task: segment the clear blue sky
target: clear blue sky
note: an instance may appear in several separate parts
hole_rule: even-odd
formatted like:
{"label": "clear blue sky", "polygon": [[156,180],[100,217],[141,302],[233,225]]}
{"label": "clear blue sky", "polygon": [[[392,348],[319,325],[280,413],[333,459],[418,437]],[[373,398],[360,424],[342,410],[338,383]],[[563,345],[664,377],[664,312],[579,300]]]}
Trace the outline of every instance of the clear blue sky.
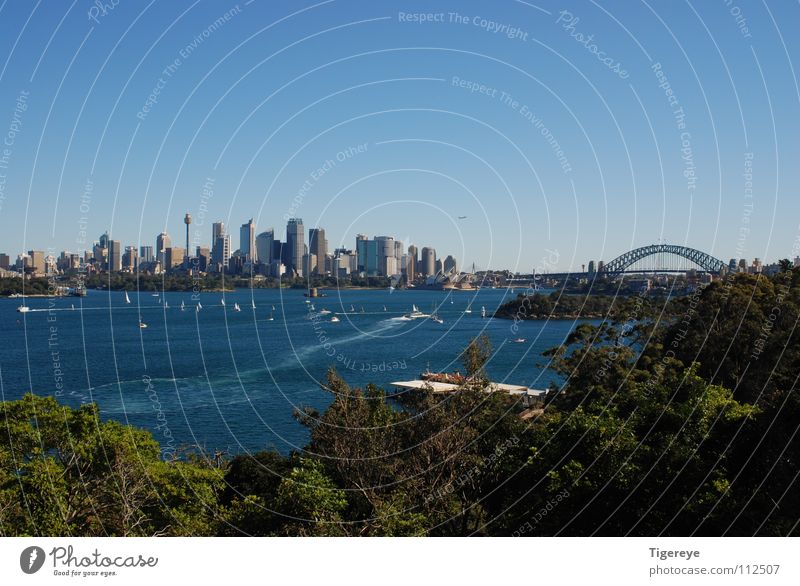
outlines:
{"label": "clear blue sky", "polygon": [[[459,263],[529,271],[534,267],[576,269],[592,258],[608,260],[633,247],[664,239],[702,249],[726,260],[733,256],[773,259],[789,256],[800,231],[798,164],[800,43],[796,34],[800,5],[796,2],[521,2],[514,1],[330,2],[151,2],[122,0],[102,11],[92,2],[6,0],[0,4],[0,133],[13,144],[0,146],[0,251],[15,255],[27,249],[84,250],[106,230],[125,245],[152,244],[162,229],[181,241],[185,211],[195,215],[202,244],[209,244],[212,220],[230,224],[234,248],[238,246],[238,227],[252,215],[259,230],[272,227],[283,239],[287,213],[326,229],[331,246],[354,246],[355,234],[390,235],[458,257]],[[438,14],[429,22],[410,22],[407,13]],[[752,198],[744,173],[752,165]],[[92,185],[91,200],[82,199],[88,180]],[[143,110],[156,87],[157,102]],[[202,196],[210,178],[214,196]],[[77,243],[85,226],[87,245]],[[666,82],[675,96],[670,105]]]}

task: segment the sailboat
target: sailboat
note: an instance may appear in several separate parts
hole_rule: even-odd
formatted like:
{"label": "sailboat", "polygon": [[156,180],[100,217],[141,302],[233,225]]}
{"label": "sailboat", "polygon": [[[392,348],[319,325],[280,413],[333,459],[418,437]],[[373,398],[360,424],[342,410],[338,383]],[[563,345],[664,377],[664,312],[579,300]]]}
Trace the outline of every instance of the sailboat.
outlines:
{"label": "sailboat", "polygon": [[126,304],[130,304],[131,302],[130,297],[129,299],[128,293],[129,292],[125,291],[125,302]]}
{"label": "sailboat", "polygon": [[465,314],[470,314],[472,313],[471,306],[472,305],[468,305],[466,309],[464,311]]}
{"label": "sailboat", "polygon": [[75,309],[74,304],[71,304],[71,310],[74,310]]}
{"label": "sailboat", "polygon": [[353,307],[352,303],[349,311],[351,312],[355,312],[354,305]]}
{"label": "sailboat", "polygon": [[256,306],[254,300],[251,300],[251,307],[254,311],[256,308]]}
{"label": "sailboat", "polygon": [[386,306],[384,304],[383,309],[383,311],[386,312],[387,310]]}
{"label": "sailboat", "polygon": [[225,306],[225,302],[224,298],[222,299],[221,300],[221,304],[224,308]]}
{"label": "sailboat", "polygon": [[164,308],[167,309],[169,308],[168,302],[165,298],[164,303]]}
{"label": "sailboat", "polygon": [[201,310],[202,309],[202,305],[199,301],[197,305],[198,310]]}
{"label": "sailboat", "polygon": [[311,303],[309,307],[312,312],[315,311],[315,307],[313,303]]}
{"label": "sailboat", "polygon": [[271,307],[272,311],[275,311],[275,307],[273,304]]}
{"label": "sailboat", "polygon": [[240,312],[241,310],[240,305],[239,307],[238,303],[235,303],[234,306],[233,310],[237,312]]}
{"label": "sailboat", "polygon": [[181,302],[180,309],[181,311],[185,311],[185,304],[183,300]]}
{"label": "sailboat", "polygon": [[200,313],[199,312],[201,309],[201,305],[199,304],[197,305],[196,306],[196,313]]}
{"label": "sailboat", "polygon": [[268,321],[274,321],[274,318],[272,312],[267,320]]}
{"label": "sailboat", "polygon": [[142,329],[147,328],[148,326],[147,324],[143,322],[141,316],[139,318],[139,328]]}
{"label": "sailboat", "polygon": [[486,317],[486,311],[485,306],[482,306],[481,309],[481,317],[484,318]]}

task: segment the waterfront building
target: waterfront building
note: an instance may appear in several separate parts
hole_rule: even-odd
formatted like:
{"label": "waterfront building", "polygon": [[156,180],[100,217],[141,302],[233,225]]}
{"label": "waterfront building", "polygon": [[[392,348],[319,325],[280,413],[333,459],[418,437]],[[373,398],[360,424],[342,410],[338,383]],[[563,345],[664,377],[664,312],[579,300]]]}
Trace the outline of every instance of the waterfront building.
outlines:
{"label": "waterfront building", "polygon": [[122,268],[122,247],[120,241],[112,240],[108,240],[108,272],[119,272]]}
{"label": "waterfront building", "polygon": [[458,273],[458,268],[456,259],[452,255],[448,255],[445,259],[443,263],[443,271],[446,275],[451,273],[456,274]]}
{"label": "waterfront building", "polygon": [[139,253],[139,258],[141,263],[151,263],[155,260],[154,256],[153,247],[151,246],[140,246]]}
{"label": "waterfront building", "polygon": [[273,248],[275,240],[274,237],[274,230],[271,228],[257,235],[255,243],[256,247],[256,255],[258,262],[268,266],[274,258],[274,252]]}
{"label": "waterfront building", "polygon": [[303,277],[303,270],[302,261],[305,254],[304,229],[303,220],[299,218],[290,218],[287,223],[286,232],[286,259],[287,271],[291,274]]}
{"label": "waterfront building", "polygon": [[311,228],[309,231],[309,254],[315,256],[315,261],[309,265],[309,272],[315,274],[324,274],[326,270],[325,264],[325,260],[328,255],[328,243],[325,234],[325,230],[321,228]]}
{"label": "waterfront building", "polygon": [[240,253],[246,262],[256,262],[255,231],[255,225],[252,217],[248,222],[242,225],[240,229]]}
{"label": "waterfront building", "polygon": [[166,232],[162,232],[157,236],[156,241],[156,249],[157,259],[162,265],[162,267],[166,267],[165,258],[165,253],[166,249],[172,247],[170,236]]}
{"label": "waterfront building", "polygon": [[428,276],[432,276],[436,274],[436,252],[434,248],[428,247],[422,247],[421,254],[419,272],[424,275]]}
{"label": "waterfront building", "polygon": [[46,274],[46,267],[45,252],[32,250],[28,254],[28,265],[32,270],[32,274],[35,276],[42,276]]}

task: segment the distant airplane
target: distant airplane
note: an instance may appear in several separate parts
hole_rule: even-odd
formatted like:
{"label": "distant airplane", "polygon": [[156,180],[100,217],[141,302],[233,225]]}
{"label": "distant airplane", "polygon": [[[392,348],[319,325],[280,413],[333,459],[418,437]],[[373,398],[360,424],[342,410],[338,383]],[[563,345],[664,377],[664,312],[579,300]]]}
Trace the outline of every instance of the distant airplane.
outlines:
{"label": "distant airplane", "polygon": [[459,221],[460,220],[465,219],[467,219],[467,216],[458,216]]}

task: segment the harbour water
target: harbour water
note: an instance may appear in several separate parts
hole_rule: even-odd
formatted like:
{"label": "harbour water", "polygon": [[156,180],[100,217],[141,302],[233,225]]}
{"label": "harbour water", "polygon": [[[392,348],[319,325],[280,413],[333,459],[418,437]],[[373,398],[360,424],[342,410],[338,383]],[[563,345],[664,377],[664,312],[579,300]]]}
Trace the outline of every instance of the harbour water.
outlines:
{"label": "harbour water", "polygon": [[[0,350],[0,392],[4,400],[17,399],[27,391],[54,396],[73,407],[91,401],[98,403],[102,416],[150,429],[166,453],[184,445],[233,454],[273,447],[282,452],[303,449],[309,434],[293,417],[294,409],[308,406],[324,411],[331,397],[319,388],[328,367],[333,365],[353,387],[372,382],[387,388],[389,382],[417,378],[421,370],[459,370],[459,354],[473,336],[487,333],[495,350],[486,370],[495,381],[545,388],[557,378],[540,352],[560,344],[576,324],[570,320],[519,322],[515,331],[511,320],[481,318],[481,306],[491,315],[498,306],[516,295],[504,289],[484,289],[474,292],[359,290],[332,291],[307,303],[302,290],[256,289],[222,293],[204,292],[199,295],[200,311],[190,293],[129,292],[130,303],[126,303],[124,292],[90,291],[85,298],[27,298],[25,303],[32,311],[19,314],[20,299],[0,299],[0,324],[3,334]],[[426,315],[435,310],[444,323],[423,319],[403,319],[414,304]],[[311,304],[317,312],[332,312],[310,319]]]}

